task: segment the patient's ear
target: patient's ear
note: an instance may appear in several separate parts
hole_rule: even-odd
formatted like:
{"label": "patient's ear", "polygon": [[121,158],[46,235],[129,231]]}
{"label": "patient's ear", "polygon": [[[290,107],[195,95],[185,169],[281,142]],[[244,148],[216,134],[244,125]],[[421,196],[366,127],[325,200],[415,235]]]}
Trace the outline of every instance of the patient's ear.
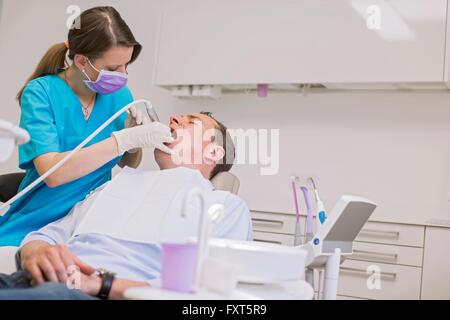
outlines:
{"label": "patient's ear", "polygon": [[218,145],[214,143],[211,143],[205,148],[204,153],[204,161],[208,164],[215,164],[217,163],[224,158],[225,154],[225,151],[223,147]]}

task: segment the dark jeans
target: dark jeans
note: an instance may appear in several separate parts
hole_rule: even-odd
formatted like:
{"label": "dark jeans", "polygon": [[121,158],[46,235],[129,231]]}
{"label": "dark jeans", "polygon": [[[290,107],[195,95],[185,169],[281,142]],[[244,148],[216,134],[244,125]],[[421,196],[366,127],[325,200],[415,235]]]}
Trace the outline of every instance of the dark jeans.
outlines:
{"label": "dark jeans", "polygon": [[31,287],[29,283],[29,276],[27,272],[23,271],[19,271],[10,275],[0,274],[0,300],[97,300],[97,298],[88,295],[79,290],[69,289],[65,284],[48,282],[34,287]]}

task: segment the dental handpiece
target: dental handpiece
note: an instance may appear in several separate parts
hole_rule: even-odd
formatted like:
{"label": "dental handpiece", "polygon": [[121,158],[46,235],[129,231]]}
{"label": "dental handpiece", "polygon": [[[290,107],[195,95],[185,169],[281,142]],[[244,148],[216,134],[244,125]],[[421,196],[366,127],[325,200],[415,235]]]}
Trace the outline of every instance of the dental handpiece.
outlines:
{"label": "dental handpiece", "polygon": [[[149,101],[144,101],[146,112],[152,123],[153,122],[160,122],[160,121],[155,109]],[[176,131],[173,131],[171,134],[172,138],[177,139],[177,135]]]}
{"label": "dental handpiece", "polygon": [[157,121],[155,122],[160,122],[160,121],[155,109],[149,101],[145,101],[144,103],[147,114],[152,122]]}

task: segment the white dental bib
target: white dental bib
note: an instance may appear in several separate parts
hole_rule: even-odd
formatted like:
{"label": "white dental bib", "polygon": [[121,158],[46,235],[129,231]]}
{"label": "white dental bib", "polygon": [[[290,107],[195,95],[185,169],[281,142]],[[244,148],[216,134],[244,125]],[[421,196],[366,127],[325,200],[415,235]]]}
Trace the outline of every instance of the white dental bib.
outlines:
{"label": "white dental bib", "polygon": [[196,170],[184,168],[180,168],[157,171],[143,171],[126,167],[106,185],[97,196],[94,203],[85,215],[75,231],[74,236],[82,234],[99,234],[123,240],[145,243],[158,243],[164,241],[175,242],[184,242],[190,237],[196,236],[201,212],[201,203],[198,197],[191,198],[186,208],[186,212],[182,213],[183,203],[190,190],[197,188],[201,190],[206,204],[205,210],[214,203],[223,204],[227,193],[223,191],[214,191],[211,183],[207,180]]}

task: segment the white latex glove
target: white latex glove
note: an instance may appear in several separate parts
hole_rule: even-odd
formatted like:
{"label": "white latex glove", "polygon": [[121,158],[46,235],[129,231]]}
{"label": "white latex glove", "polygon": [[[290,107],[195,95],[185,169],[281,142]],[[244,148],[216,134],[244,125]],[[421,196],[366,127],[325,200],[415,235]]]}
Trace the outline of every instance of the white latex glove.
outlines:
{"label": "white latex glove", "polygon": [[119,155],[121,155],[129,150],[137,148],[157,148],[164,152],[171,154],[174,152],[163,143],[170,143],[174,141],[169,127],[159,122],[150,122],[152,123],[140,125],[111,133],[115,138],[117,142]]}
{"label": "white latex glove", "polygon": [[[125,128],[129,128],[134,127],[138,125],[147,124],[152,122],[149,118],[149,117],[144,114],[145,110],[142,109],[144,108],[137,108],[136,105],[132,105],[127,111],[127,115],[125,123]],[[136,148],[134,149],[127,150],[127,152],[132,154],[136,153],[139,149]]]}
{"label": "white latex glove", "polygon": [[138,108],[134,105],[127,110],[127,117],[125,123],[125,128],[128,128],[133,127],[137,125],[146,124],[150,123],[151,121],[148,116],[145,115],[144,112],[147,112],[141,108]]}

